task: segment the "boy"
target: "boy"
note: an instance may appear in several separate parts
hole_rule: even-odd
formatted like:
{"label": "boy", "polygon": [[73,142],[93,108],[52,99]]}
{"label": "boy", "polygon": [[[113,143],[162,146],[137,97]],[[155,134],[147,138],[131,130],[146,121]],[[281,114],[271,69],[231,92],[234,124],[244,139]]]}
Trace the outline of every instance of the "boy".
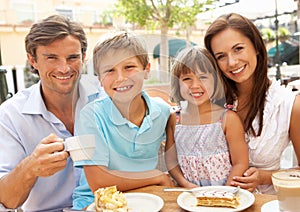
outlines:
{"label": "boy", "polygon": [[93,192],[102,187],[116,185],[119,191],[125,191],[149,185],[155,185],[174,186],[168,175],[156,169],[158,158],[158,152],[161,142],[165,140],[165,128],[170,112],[169,106],[162,100],[151,98],[143,90],[143,80],[148,78],[150,67],[147,50],[144,47],[140,38],[127,32],[120,32],[104,40],[96,45],[93,54],[94,70],[98,74],[98,78],[106,93],[107,97],[87,105],[81,112],[78,124],[76,127],[78,134],[94,134],[96,137],[96,148],[94,157],[87,161],[80,161],[73,164],[79,167],[83,166],[84,172],[81,178],[80,185],[75,190],[73,196],[73,207],[76,209],[81,209],[94,202]]}

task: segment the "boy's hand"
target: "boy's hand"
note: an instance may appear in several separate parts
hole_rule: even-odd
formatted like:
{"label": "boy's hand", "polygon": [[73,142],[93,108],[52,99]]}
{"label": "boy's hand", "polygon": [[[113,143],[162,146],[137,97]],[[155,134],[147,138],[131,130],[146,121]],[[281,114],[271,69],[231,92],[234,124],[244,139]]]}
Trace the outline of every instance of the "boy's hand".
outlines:
{"label": "boy's hand", "polygon": [[170,176],[169,174],[163,173],[161,176],[162,179],[160,184],[158,184],[162,186],[175,187],[174,181],[173,180]]}

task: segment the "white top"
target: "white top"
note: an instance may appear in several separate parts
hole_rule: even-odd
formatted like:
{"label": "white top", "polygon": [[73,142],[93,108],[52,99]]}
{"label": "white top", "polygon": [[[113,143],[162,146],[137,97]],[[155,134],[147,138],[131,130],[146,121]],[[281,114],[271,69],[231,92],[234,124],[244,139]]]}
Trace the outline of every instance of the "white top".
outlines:
{"label": "white top", "polygon": [[[293,105],[295,98],[295,93],[281,86],[280,86],[279,82],[274,80],[271,85],[269,89],[266,97],[266,101],[264,110],[263,121],[263,127],[261,135],[257,137],[252,136],[246,133],[246,140],[248,144],[249,150],[249,165],[260,169],[267,170],[276,170],[280,168],[280,162],[281,156],[283,152],[290,142],[289,133],[290,119]],[[259,192],[264,193],[271,194],[275,194],[275,191],[272,185],[259,185],[257,188]],[[253,128],[257,131],[259,127],[258,116],[253,120]]]}

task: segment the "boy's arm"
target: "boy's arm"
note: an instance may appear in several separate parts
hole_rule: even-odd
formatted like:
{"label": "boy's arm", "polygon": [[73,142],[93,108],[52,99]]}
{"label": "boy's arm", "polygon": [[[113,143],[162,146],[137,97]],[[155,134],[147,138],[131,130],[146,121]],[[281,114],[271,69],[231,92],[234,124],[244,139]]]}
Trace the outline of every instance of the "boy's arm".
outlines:
{"label": "boy's arm", "polygon": [[229,177],[228,177],[226,185],[231,185],[231,181],[233,180],[233,176],[243,176],[243,174],[248,168],[249,164],[249,160],[248,147],[246,142],[245,139],[244,129],[241,121],[239,117],[236,113],[232,111],[228,111],[225,116],[225,121],[224,132],[228,143],[231,161],[232,167]]}
{"label": "boy's arm", "polygon": [[141,172],[128,172],[124,171],[112,170],[107,169],[107,167],[103,166],[84,166],[84,169],[86,177],[92,192],[95,192],[98,188],[102,187],[106,187],[116,185],[119,191],[125,191],[134,189],[150,185],[156,185],[167,186],[171,187],[174,186],[172,181],[170,177],[166,174],[157,169]]}

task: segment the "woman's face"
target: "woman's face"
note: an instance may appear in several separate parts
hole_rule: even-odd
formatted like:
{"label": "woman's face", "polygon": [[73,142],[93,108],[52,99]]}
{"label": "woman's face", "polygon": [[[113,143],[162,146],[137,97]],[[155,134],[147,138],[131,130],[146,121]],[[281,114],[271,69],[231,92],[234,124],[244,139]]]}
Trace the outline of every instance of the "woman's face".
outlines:
{"label": "woman's face", "polygon": [[222,31],[214,36],[211,41],[211,47],[215,58],[220,68],[224,75],[237,83],[242,83],[253,79],[253,74],[255,71],[257,64],[257,53],[252,43],[248,38],[238,31],[230,28]]}

